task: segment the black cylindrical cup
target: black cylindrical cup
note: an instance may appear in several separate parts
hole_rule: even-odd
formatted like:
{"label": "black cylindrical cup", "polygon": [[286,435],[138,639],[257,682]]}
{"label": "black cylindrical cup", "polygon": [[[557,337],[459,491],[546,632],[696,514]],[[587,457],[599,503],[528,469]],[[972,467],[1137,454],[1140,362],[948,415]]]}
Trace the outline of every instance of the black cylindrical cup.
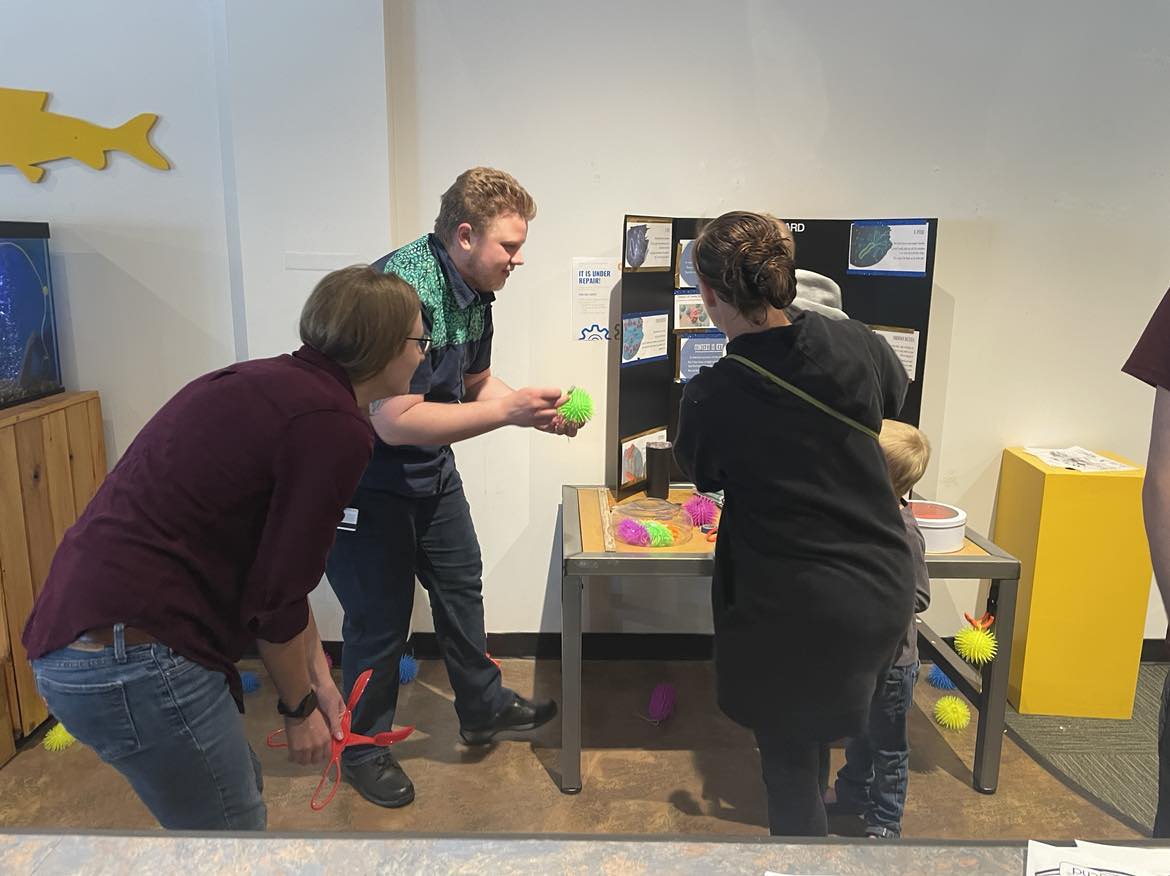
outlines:
{"label": "black cylindrical cup", "polygon": [[647,496],[653,498],[664,499],[668,498],[672,458],[672,443],[665,441],[648,442],[646,450]]}

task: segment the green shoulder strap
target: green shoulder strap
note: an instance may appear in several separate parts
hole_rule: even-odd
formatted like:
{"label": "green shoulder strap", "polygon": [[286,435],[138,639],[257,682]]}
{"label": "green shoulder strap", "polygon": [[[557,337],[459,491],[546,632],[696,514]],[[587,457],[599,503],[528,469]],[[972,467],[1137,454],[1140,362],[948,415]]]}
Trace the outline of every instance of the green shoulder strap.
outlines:
{"label": "green shoulder strap", "polygon": [[823,412],[878,441],[878,434],[855,420],[837,411],[795,386],[779,377],[751,360],[737,354],[727,354],[726,358],[737,361],[794,395],[811,404]]}

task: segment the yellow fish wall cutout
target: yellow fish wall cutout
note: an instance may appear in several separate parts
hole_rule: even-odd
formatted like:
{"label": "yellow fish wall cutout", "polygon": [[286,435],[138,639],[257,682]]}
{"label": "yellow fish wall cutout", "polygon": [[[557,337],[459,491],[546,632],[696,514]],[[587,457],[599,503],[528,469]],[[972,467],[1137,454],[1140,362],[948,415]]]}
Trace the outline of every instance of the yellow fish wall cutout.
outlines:
{"label": "yellow fish wall cutout", "polygon": [[130,155],[148,166],[163,170],[171,168],[167,158],[150,143],[149,134],[158,117],[144,112],[117,128],[106,128],[81,119],[49,112],[44,109],[49,96],[47,92],[0,88],[0,166],[9,165],[18,168],[31,183],[40,182],[46,171],[37,165],[59,159],[74,158],[99,171],[107,166],[106,151],[120,151]]}

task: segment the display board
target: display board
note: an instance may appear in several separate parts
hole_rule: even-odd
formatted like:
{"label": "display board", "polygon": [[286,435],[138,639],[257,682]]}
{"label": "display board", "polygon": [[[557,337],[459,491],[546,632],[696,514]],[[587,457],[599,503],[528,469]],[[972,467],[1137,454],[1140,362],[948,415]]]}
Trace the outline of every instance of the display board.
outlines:
{"label": "display board", "polygon": [[[606,483],[623,498],[645,486],[645,443],[659,439],[673,440],[685,380],[722,357],[725,339],[702,309],[688,247],[707,219],[627,214],[623,224],[622,277],[613,305],[611,322],[617,329],[609,360]],[[792,219],[787,220],[796,241],[796,269],[812,286],[839,287],[842,308],[849,317],[866,323],[889,341],[912,379],[899,419],[918,426],[921,411],[937,229],[937,219]]]}

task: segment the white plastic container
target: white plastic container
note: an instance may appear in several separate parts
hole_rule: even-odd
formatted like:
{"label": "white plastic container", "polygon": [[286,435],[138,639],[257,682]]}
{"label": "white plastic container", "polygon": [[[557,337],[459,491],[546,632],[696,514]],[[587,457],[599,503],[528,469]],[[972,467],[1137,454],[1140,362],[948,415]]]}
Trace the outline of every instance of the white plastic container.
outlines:
{"label": "white plastic container", "polygon": [[962,550],[964,543],[967,515],[962,509],[943,503],[921,500],[913,500],[908,503],[925,540],[926,553],[950,553]]}

